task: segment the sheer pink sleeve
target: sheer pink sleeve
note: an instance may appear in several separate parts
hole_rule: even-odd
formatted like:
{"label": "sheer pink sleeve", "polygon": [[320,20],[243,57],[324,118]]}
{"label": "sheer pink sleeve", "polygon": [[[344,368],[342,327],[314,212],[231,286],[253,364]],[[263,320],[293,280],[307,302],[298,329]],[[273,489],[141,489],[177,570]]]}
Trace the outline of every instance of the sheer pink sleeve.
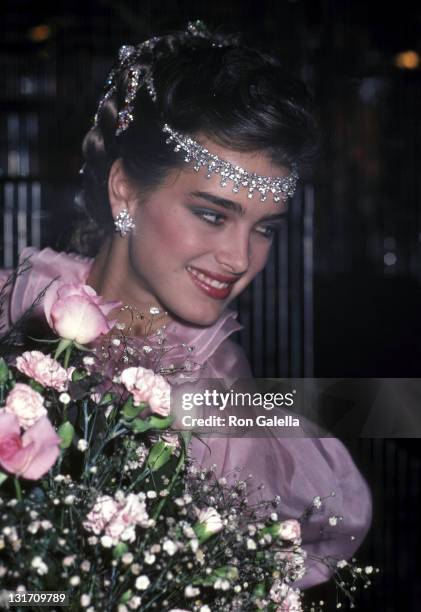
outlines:
{"label": "sheer pink sleeve", "polygon": [[5,286],[7,281],[9,277],[12,273],[12,269],[0,269],[0,336],[4,335],[8,330],[10,325],[9,321],[10,299],[10,292],[11,288]]}
{"label": "sheer pink sleeve", "polygon": [[[332,571],[317,559],[329,557],[339,560],[351,557],[366,535],[371,521],[371,497],[366,483],[343,444],[335,438],[275,437],[268,427],[267,437],[253,438],[204,438],[208,447],[196,439],[192,443],[192,455],[203,465],[216,464],[218,474],[228,474],[240,466],[244,466],[243,475],[252,474],[257,487],[261,482],[265,485],[258,498],[272,499],[279,494],[281,498],[282,519],[299,518],[312,503],[316,495],[324,499],[321,508],[305,521],[302,528],[304,549],[307,553],[307,574],[296,586],[302,588],[308,588],[329,579]],[[238,378],[250,376],[250,368],[241,348],[230,341],[224,341],[211,358],[207,370],[219,378],[224,378],[229,386]],[[337,517],[336,527],[329,523],[329,517]]]}

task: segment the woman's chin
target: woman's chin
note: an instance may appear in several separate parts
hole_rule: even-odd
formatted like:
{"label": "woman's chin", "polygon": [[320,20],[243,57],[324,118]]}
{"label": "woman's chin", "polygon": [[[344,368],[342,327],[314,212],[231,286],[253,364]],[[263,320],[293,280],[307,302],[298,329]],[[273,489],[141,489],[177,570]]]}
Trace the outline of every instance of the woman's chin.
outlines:
{"label": "woman's chin", "polygon": [[199,311],[190,311],[180,310],[177,312],[172,313],[183,322],[190,325],[208,327],[212,325],[217,321],[224,309],[222,308],[210,310],[206,309]]}

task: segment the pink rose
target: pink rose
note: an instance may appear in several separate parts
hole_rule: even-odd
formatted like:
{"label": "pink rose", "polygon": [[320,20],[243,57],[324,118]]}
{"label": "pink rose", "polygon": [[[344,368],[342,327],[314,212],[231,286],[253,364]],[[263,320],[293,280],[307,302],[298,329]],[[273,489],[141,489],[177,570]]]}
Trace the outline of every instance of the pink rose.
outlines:
{"label": "pink rose", "polygon": [[54,282],[46,292],[44,299],[44,310],[48,323],[55,333],[64,339],[74,341],[80,344],[86,344],[93,341],[101,334],[107,334],[113,327],[116,321],[109,321],[107,317],[110,311],[122,304],[117,301],[107,302],[91,287],[87,285],[70,283],[57,286]]}
{"label": "pink rose", "polygon": [[301,538],[301,529],[300,524],[297,520],[293,519],[289,519],[284,521],[279,524],[278,529],[278,535],[281,539],[291,541],[295,541]]}
{"label": "pink rose", "polygon": [[0,464],[2,468],[9,472],[28,479],[36,480],[42,477],[54,464],[60,452],[59,447],[61,440],[55,431],[47,417],[42,417],[21,436],[18,417],[5,411],[0,414]]}
{"label": "pink rose", "polygon": [[165,417],[169,415],[170,409],[170,385],[162,376],[142,367],[131,367],[122,371],[120,379],[122,383],[132,395],[134,405],[138,405],[142,402],[147,402],[154,413]]}
{"label": "pink rose", "polygon": [[15,360],[17,369],[29,377],[34,379],[42,385],[47,387],[51,387],[60,392],[66,391],[71,374],[74,368],[65,369],[54,359],[50,355],[46,355],[39,351],[34,350],[25,352]]}
{"label": "pink rose", "polygon": [[48,413],[44,406],[44,401],[42,395],[27,385],[22,383],[17,383],[7,396],[5,407],[5,411],[9,413],[14,414],[17,418],[20,426],[26,429],[33,426],[40,418]]}

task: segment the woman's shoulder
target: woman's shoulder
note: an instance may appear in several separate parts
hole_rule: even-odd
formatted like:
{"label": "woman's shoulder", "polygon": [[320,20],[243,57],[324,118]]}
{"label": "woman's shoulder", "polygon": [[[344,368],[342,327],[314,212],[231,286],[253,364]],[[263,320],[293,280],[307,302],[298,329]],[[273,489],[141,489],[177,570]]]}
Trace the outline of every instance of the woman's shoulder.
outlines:
{"label": "woman's shoulder", "polygon": [[0,271],[0,290],[3,286],[7,292],[8,316],[10,323],[17,321],[23,313],[27,311],[52,282],[59,280],[67,282],[84,282],[88,276],[92,260],[80,256],[74,253],[58,252],[48,247],[41,250],[34,247],[26,247],[20,254],[17,270],[4,269]]}

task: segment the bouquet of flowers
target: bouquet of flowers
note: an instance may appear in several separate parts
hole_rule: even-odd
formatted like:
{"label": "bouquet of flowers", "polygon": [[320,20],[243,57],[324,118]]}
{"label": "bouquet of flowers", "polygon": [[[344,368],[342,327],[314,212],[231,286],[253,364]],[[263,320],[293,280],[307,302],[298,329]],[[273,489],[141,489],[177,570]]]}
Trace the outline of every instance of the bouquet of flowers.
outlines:
{"label": "bouquet of flowers", "polygon": [[[236,478],[217,478],[213,470],[195,465],[188,457],[189,434],[171,430],[170,385],[164,377],[145,367],[123,367],[113,378],[113,387],[104,388],[102,374],[95,369],[95,350],[89,347],[99,336],[107,337],[115,323],[106,316],[117,304],[105,301],[89,286],[66,284],[47,291],[44,301],[46,318],[57,339],[40,342],[39,350],[26,351],[11,360],[0,359],[0,587],[0,603],[7,608],[10,601],[34,610],[60,603],[65,593],[70,610],[104,611],[153,610],[181,611],[264,610],[282,612],[295,612],[303,609],[302,596],[293,584],[305,574],[305,553],[300,545],[300,523],[294,519],[280,521],[278,515],[279,499],[252,505],[248,503],[249,482]],[[354,581],[361,578],[368,583],[372,567],[364,571],[351,564],[334,562],[337,575],[348,570],[352,586],[340,577],[339,586],[352,603]],[[317,510],[321,500],[316,498],[305,515]]]}

